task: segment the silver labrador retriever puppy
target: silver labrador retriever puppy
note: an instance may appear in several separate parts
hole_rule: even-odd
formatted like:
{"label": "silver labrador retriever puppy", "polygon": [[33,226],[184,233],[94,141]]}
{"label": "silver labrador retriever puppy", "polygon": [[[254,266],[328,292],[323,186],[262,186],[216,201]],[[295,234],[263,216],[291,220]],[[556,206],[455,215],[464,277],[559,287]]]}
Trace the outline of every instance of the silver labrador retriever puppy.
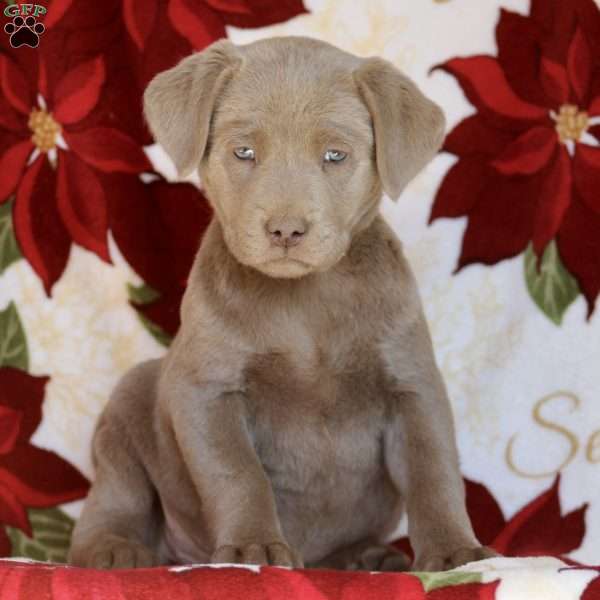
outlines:
{"label": "silver labrador retriever puppy", "polygon": [[361,59],[314,39],[292,37],[269,39],[239,47],[222,40],[155,77],[144,96],[148,124],[183,176],[197,169],[215,214],[197,254],[181,309],[181,328],[165,357],[136,366],[122,378],[99,421],[92,446],[97,475],[75,531],[70,558],[72,564],[106,568],[142,566],[172,562],[231,562],[375,569],[407,569],[406,558],[383,543],[406,510],[417,570],[440,570],[492,554],[477,542],[467,515],[449,402],[434,356],[415,281],[397,239],[378,212],[382,190],[395,199],[413,176],[434,156],[444,136],[443,113],[391,64],[379,58]]}

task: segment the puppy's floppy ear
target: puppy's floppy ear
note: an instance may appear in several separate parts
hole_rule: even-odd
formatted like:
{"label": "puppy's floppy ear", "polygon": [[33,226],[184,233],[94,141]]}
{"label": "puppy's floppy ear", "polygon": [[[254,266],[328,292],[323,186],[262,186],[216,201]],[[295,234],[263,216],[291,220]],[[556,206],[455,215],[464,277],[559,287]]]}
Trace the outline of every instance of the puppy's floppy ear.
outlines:
{"label": "puppy's floppy ear", "polygon": [[227,82],[241,63],[241,55],[233,44],[225,39],[213,44],[207,48],[184,59],[174,67],[155,76],[146,89],[144,95],[144,113],[149,127],[157,142],[161,144],[174,161],[180,176],[186,176],[196,168],[203,156],[207,145],[211,117],[217,97]]}
{"label": "puppy's floppy ear", "polygon": [[384,190],[393,200],[397,199],[405,186],[433,157],[440,147],[444,137],[445,120],[441,109],[421,93],[414,83],[405,76],[388,61],[378,58],[367,58],[354,73],[354,78],[363,99],[371,115],[374,129],[377,167]]}

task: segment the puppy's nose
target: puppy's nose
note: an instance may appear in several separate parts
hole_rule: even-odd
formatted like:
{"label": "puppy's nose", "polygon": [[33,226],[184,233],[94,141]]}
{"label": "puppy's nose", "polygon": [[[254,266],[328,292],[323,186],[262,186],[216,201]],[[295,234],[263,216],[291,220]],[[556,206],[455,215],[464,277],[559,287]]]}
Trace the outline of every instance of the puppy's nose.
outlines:
{"label": "puppy's nose", "polygon": [[308,224],[305,219],[292,217],[276,217],[268,220],[265,226],[267,234],[270,239],[272,244],[276,246],[287,247],[297,246],[302,240],[308,230]]}

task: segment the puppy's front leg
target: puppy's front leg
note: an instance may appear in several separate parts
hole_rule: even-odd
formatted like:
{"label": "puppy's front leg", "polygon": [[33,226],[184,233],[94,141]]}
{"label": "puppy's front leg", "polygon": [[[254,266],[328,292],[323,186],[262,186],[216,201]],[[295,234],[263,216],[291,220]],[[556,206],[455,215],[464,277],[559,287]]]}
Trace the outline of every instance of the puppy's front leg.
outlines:
{"label": "puppy's front leg", "polygon": [[218,386],[210,382],[194,384],[179,380],[175,386],[162,385],[168,396],[168,408],[176,440],[202,503],[202,511],[214,543],[212,562],[235,562],[292,566],[301,566],[301,561],[287,544],[282,533],[271,486],[252,444],[246,424],[243,398],[238,392],[219,393]]}
{"label": "puppy's front leg", "polygon": [[451,409],[443,381],[434,360],[430,339],[423,319],[411,332],[397,337],[403,347],[392,351],[395,367],[391,367],[396,391],[392,396],[390,411],[392,416],[385,434],[385,460],[390,475],[406,503],[409,536],[415,555],[413,570],[434,571],[456,567],[462,564],[496,555],[493,551],[481,546],[475,536],[466,510],[463,481],[461,476]]}

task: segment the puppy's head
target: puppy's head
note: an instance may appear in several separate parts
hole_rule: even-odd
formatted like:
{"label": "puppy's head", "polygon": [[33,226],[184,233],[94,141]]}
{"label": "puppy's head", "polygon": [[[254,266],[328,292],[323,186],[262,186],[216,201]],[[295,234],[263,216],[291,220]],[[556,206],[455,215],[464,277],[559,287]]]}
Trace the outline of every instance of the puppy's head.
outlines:
{"label": "puppy's head", "polygon": [[239,47],[222,40],[156,76],[143,96],[146,117],[155,138],[171,156],[182,176],[198,168],[204,187],[223,229],[226,243],[237,260],[273,277],[297,277],[332,267],[347,251],[353,235],[370,223],[376,213],[382,189],[395,200],[409,181],[433,157],[443,138],[444,118],[439,108],[420,93],[416,86],[387,61],[378,58],[360,59],[323,42],[305,38],[274,38]]}

